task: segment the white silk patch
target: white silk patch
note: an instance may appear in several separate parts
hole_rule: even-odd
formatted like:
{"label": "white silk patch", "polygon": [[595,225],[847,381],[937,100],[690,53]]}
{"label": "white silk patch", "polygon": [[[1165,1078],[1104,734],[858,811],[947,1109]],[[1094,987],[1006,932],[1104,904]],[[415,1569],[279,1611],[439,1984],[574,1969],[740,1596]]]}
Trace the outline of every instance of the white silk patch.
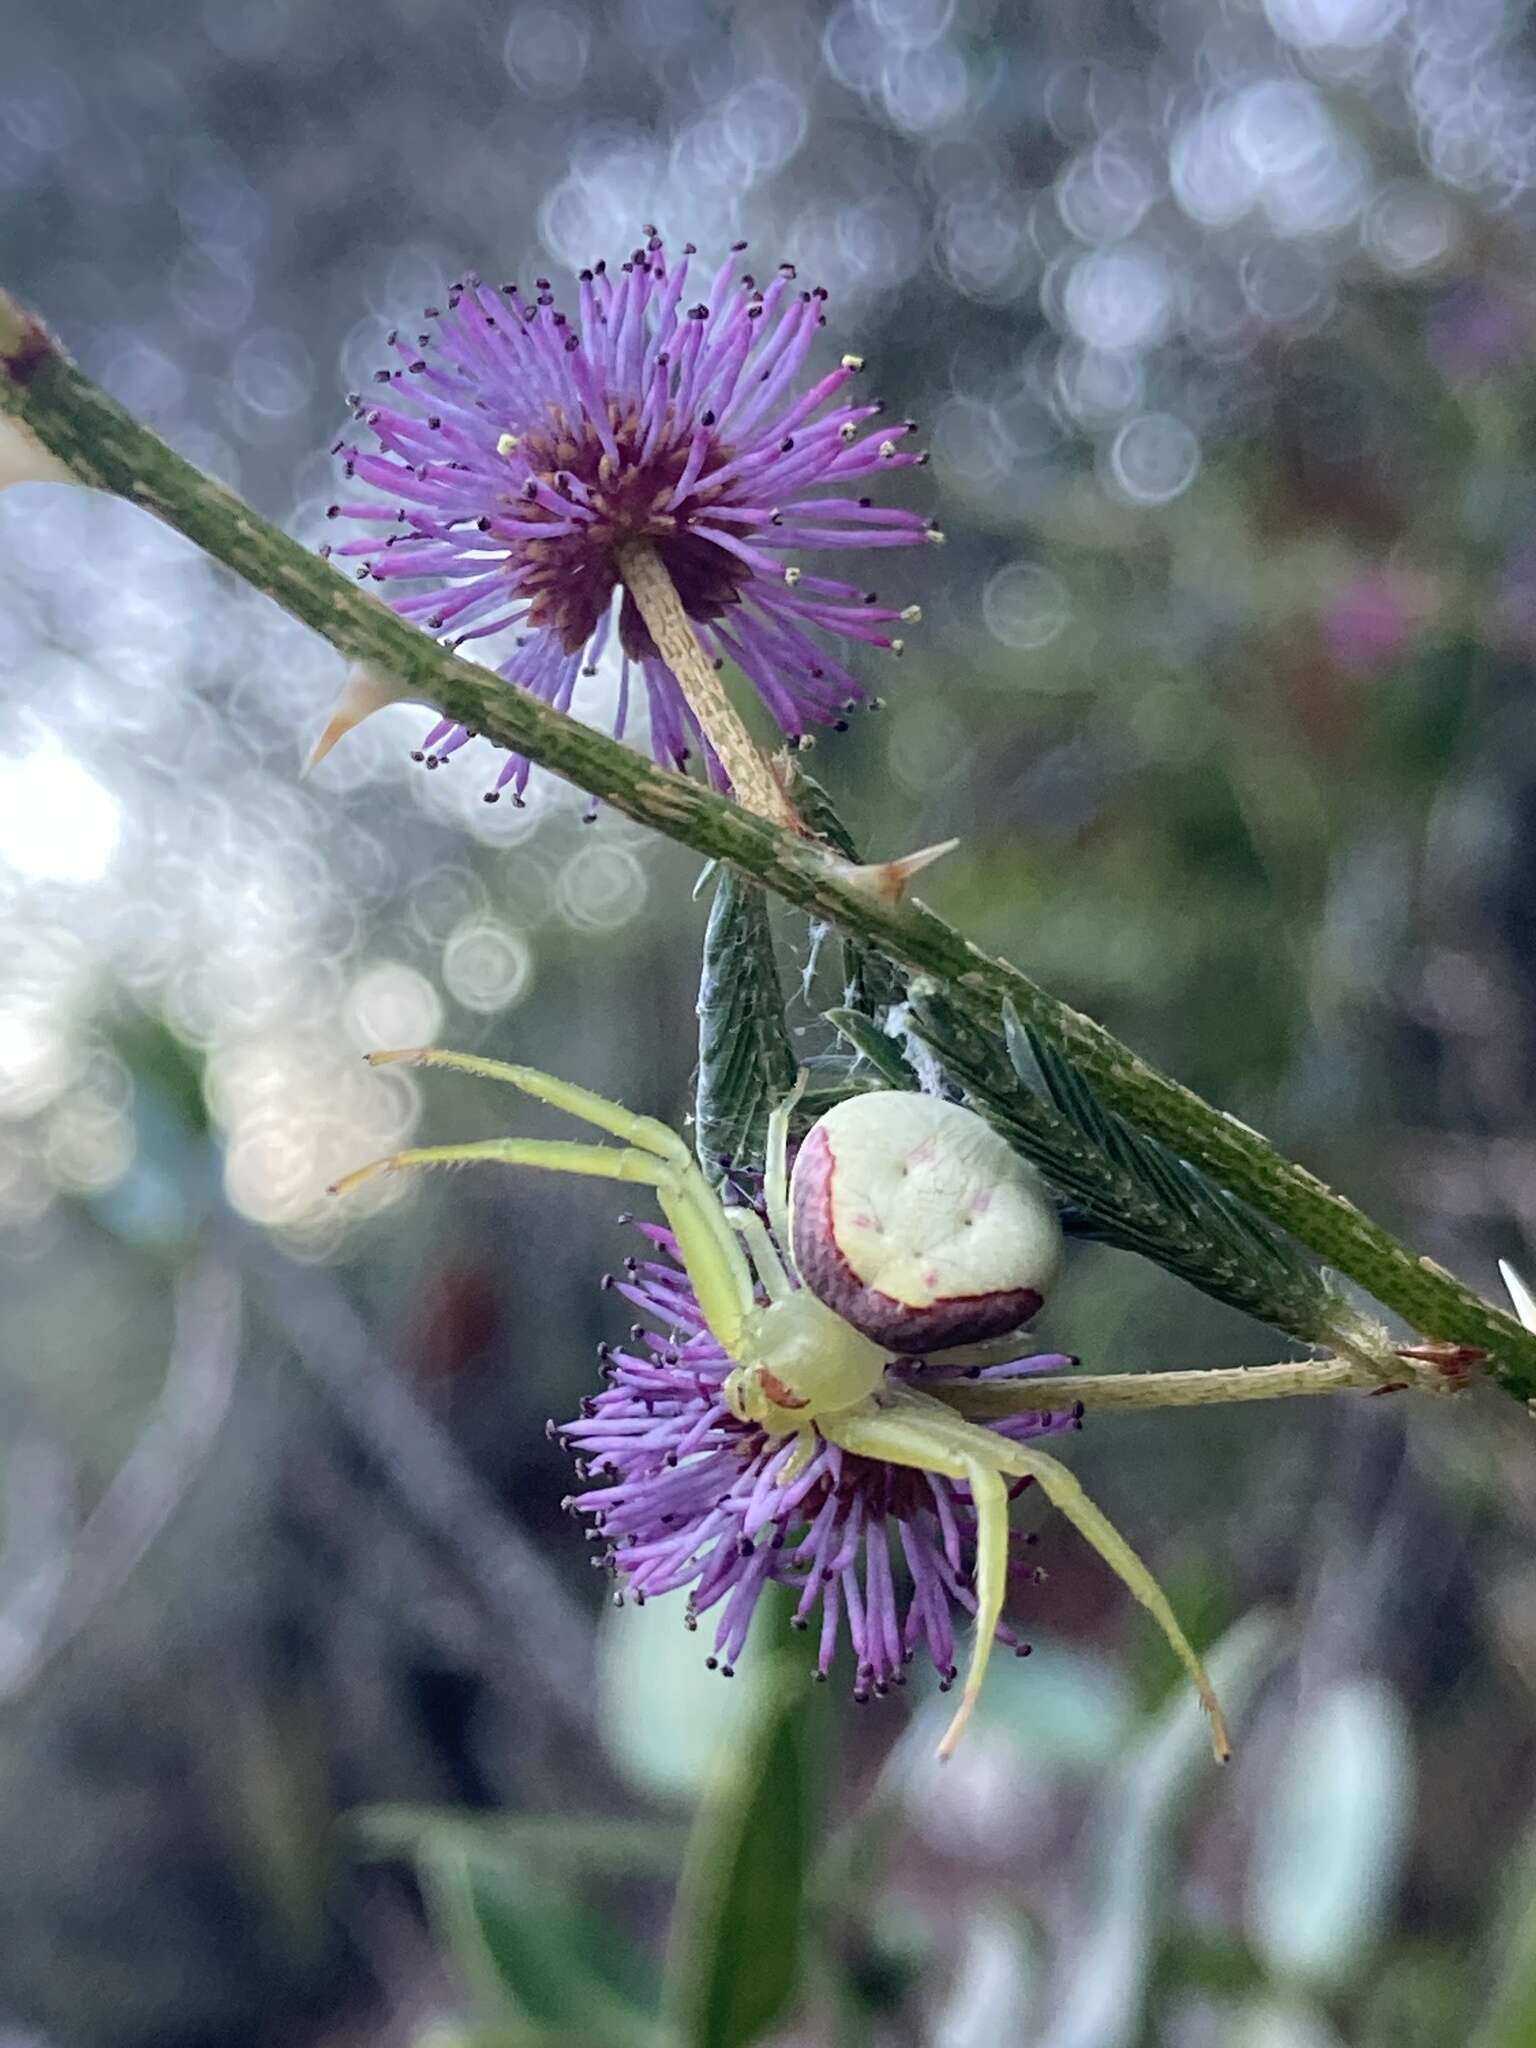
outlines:
{"label": "white silk patch", "polygon": [[914,1308],[1020,1290],[1046,1294],[1060,1271],[1064,1245],[1054,1206],[1038,1177],[975,1112],[938,1098],[884,1092],[849,1098],[819,1119],[833,1159],[830,1181],[831,1219],[837,1248],[859,1282]]}

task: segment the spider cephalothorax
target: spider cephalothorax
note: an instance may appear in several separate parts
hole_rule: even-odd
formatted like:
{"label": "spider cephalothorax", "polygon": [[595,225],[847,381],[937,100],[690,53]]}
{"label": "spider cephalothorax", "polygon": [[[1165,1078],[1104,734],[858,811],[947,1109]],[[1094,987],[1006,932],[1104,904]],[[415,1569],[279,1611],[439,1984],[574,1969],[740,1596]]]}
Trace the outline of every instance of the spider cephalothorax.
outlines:
{"label": "spider cephalothorax", "polygon": [[975,1523],[971,1586],[978,1632],[961,1702],[940,1747],[948,1755],[974,1708],[1001,1613],[1007,1575],[1009,1482],[1032,1479],[1107,1560],[1162,1626],[1212,1717],[1218,1754],[1226,1753],[1225,1730],[1204,1672],[1155,1580],[1062,1464],[1035,1447],[964,1418],[894,1359],[1005,1331],[1034,1311],[1060,1264],[1060,1230],[1049,1198],[1032,1174],[972,1111],[897,1091],[851,1098],[812,1125],[790,1181],[786,1158],[791,1100],[780,1104],[770,1122],[763,1217],[749,1205],[726,1206],[712,1191],[683,1141],[664,1125],[540,1071],[461,1054],[424,1049],[371,1055],[372,1060],[453,1067],[509,1083],[624,1140],[621,1146],[513,1138],[405,1151],[345,1178],[339,1191],[380,1170],[494,1160],[645,1184],[655,1189],[706,1333],[733,1364],[719,1385],[721,1412],[783,1443],[761,1484],[791,1490],[811,1476],[816,1459],[843,1455],[931,1475],[963,1490]]}

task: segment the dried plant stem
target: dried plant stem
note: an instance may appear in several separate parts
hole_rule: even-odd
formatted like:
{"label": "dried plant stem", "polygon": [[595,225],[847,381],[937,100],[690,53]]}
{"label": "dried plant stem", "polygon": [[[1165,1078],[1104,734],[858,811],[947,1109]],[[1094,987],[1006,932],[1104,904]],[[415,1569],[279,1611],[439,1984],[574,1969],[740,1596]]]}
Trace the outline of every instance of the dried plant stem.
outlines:
{"label": "dried plant stem", "polygon": [[398,682],[401,695],[421,700],[708,858],[724,860],[801,908],[874,946],[910,970],[933,977],[970,1020],[995,1032],[1005,1004],[1077,1064],[1104,1101],[1145,1131],[1164,1141],[1428,1337],[1483,1349],[1490,1378],[1522,1402],[1536,1398],[1536,1336],[1431,1260],[1422,1258],[1254,1131],[1148,1065],[1095,1021],[1051,996],[1007,960],[986,953],[911,896],[895,900],[827,849],[647,760],[445,649],[190,465],[83,375],[40,325],[0,292],[0,412],[17,418],[77,477],[150,510],[377,676]]}
{"label": "dried plant stem", "polygon": [[618,549],[619,571],[660,653],[683,692],[694,715],[728,775],[736,797],[745,807],[787,829],[799,829],[798,817],[765,756],[752,739],[724,689],[720,676],[702,649],[667,568],[654,544],[640,539]]}

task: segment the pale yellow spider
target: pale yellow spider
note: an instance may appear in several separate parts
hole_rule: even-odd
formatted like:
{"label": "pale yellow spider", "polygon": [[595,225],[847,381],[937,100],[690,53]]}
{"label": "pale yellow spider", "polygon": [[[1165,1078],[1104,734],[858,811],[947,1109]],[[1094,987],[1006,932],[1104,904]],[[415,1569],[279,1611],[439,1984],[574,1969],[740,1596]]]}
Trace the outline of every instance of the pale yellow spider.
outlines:
{"label": "pale yellow spider", "polygon": [[888,1371],[895,1358],[955,1357],[954,1346],[1003,1337],[1035,1312],[1059,1265],[1062,1244],[1054,1207],[1033,1173],[979,1116],[954,1103],[893,1090],[852,1097],[816,1120],[787,1172],[791,1096],[770,1118],[764,1190],[767,1215],[719,1200],[683,1141],[664,1125],[542,1071],[461,1053],[416,1049],[370,1054],[370,1062],[449,1067],[509,1084],[622,1140],[621,1146],[512,1137],[406,1150],[344,1177],[333,1192],[343,1193],[378,1172],[489,1161],[641,1183],[654,1189],[709,1331],[735,1364],[722,1389],[731,1413],[772,1437],[797,1439],[776,1475],[779,1486],[792,1485],[824,1442],[866,1460],[941,1476],[968,1489],[974,1508],[976,1637],[962,1695],[938,1753],[951,1753],[977,1702],[1001,1614],[1007,1573],[1009,1481],[1033,1480],[1154,1616],[1192,1679],[1211,1720],[1217,1758],[1229,1754],[1225,1726],[1204,1670],[1152,1574],[1057,1459],[965,1419],[938,1396]]}

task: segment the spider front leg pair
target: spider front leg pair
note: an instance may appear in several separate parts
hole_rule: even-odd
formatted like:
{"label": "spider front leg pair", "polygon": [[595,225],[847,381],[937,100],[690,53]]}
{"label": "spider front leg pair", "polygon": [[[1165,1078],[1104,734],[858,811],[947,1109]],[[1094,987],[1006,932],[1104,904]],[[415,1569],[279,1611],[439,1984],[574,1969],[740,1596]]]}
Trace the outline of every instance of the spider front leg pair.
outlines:
{"label": "spider front leg pair", "polygon": [[729,1350],[755,1304],[753,1281],[742,1247],[725,1223],[723,1207],[714,1197],[684,1142],[665,1126],[581,1087],[532,1068],[434,1048],[412,1048],[364,1055],[370,1066],[397,1064],[444,1067],[499,1081],[628,1142],[621,1148],[567,1141],[507,1138],[410,1149],[372,1163],[340,1178],[329,1191],[341,1196],[383,1171],[487,1162],[518,1165],[652,1186],[678,1244],[705,1321]]}

